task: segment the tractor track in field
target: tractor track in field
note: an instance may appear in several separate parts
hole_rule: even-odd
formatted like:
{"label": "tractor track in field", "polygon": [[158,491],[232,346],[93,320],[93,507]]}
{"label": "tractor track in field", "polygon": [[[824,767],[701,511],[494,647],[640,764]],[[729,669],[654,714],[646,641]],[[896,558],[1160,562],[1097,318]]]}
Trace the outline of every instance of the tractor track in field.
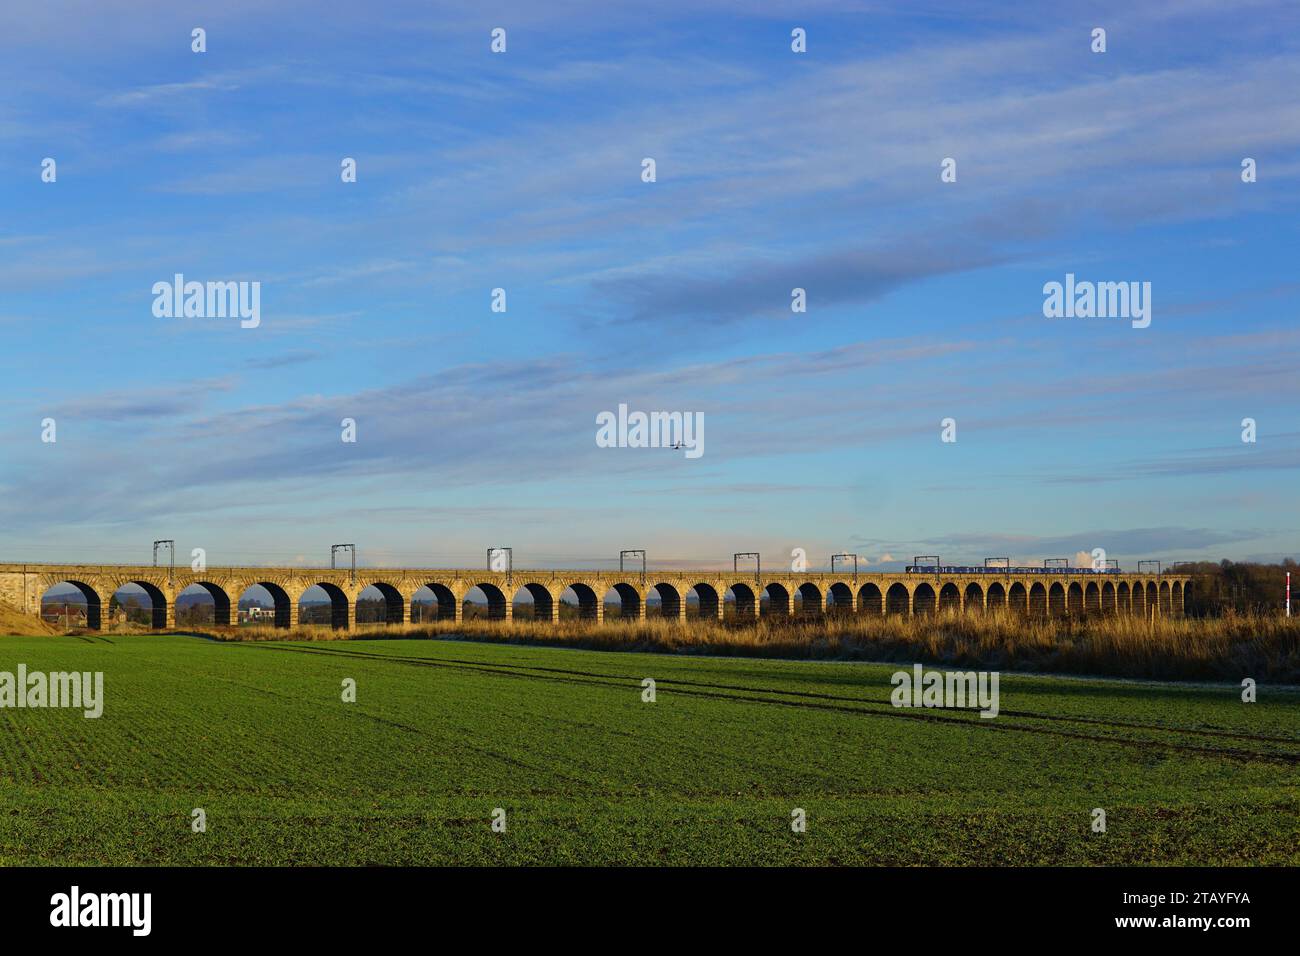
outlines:
{"label": "tractor track in field", "polygon": [[[897,708],[888,703],[821,693],[661,678],[656,683],[682,695],[718,700],[778,705],[876,717],[889,717],[1038,734],[1125,746],[1144,750],[1159,749],[1223,758],[1300,764],[1300,752],[1268,751],[1191,744],[1172,740],[1144,739],[1014,723]],[[468,671],[509,677],[606,687],[639,687],[641,678],[570,669],[530,665],[482,664],[475,662],[384,654],[319,647],[300,647],[283,644],[242,643],[235,646],[346,658],[359,658],[403,665]],[[1152,733],[1237,739],[1263,743],[1280,743],[1300,746],[1300,739],[1226,731],[1199,729],[1002,709],[999,713],[1028,720],[1108,727]]]}
{"label": "tractor track in field", "polygon": [[[1165,724],[1115,720],[1104,718],[1051,714],[1001,708],[998,714],[1033,719],[1070,722],[1148,731],[1161,731],[1193,735],[1246,740],[1255,742],[1288,744],[1300,747],[1300,738],[1224,730],[1182,727]],[[672,678],[656,679],[657,684],[751,693],[761,693],[875,707],[891,706],[879,701],[866,700],[856,697],[819,692],[713,683]],[[394,659],[411,663],[430,661],[492,669],[508,668],[615,681],[627,681],[638,684],[642,677],[532,665],[478,664],[474,662],[452,662],[442,659],[366,653],[320,648],[338,654],[360,654],[371,658]]]}
{"label": "tractor track in field", "polygon": [[[1042,714],[1038,712],[1010,710],[1002,708],[1000,714],[1035,719],[1073,722],[1151,731],[1161,731],[1195,735],[1241,739],[1259,742],[1290,744],[1300,747],[1300,737],[1286,737],[1233,731],[1193,728],[1080,716]],[[463,666],[478,670],[521,670],[600,679],[607,682],[624,681],[639,683],[641,677],[531,665],[480,664],[475,662],[338,650],[330,648],[302,648],[306,650],[415,664],[431,663],[448,666]],[[660,677],[656,684],[753,693],[762,693],[876,707],[888,706],[882,702],[826,693],[740,685],[720,684]]]}

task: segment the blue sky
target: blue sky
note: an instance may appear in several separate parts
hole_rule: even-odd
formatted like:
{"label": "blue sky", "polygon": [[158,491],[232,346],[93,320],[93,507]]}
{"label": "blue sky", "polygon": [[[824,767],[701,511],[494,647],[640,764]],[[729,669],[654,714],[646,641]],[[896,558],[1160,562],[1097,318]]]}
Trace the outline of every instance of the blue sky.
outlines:
{"label": "blue sky", "polygon": [[[6,560],[148,561],[153,538],[206,549],[210,563],[326,562],[331,542],[355,541],[363,564],[481,564],[487,546],[511,545],[521,566],[608,564],[621,548],[648,548],[652,563],[717,565],[755,549],[774,567],[802,546],[816,567],[841,550],[887,566],[922,552],[960,563],[1003,554],[1027,562],[1103,548],[1126,567],[1143,560],[1294,557],[1300,449],[1296,255],[1300,228],[1300,10],[1294,3],[1009,3],[978,13],[967,3],[475,4],[142,3],[7,4],[0,12],[0,396],[0,554]],[[260,281],[262,325],[242,330],[237,320],[155,318],[151,286],[180,272],[190,279]],[[595,446],[595,415],[619,406],[704,413],[706,454]],[[1044,318],[1042,286],[1069,273],[1086,280],[1151,282],[1152,321]],[[807,288],[807,314],[789,311],[792,287]],[[489,52],[491,28],[507,29],[507,53]],[[340,182],[341,158],[357,159],[358,182]],[[807,29],[808,53],[790,52],[792,28]],[[1107,53],[1090,52],[1092,28],[1107,29]],[[190,52],[192,28],[206,28],[208,52]],[[507,289],[508,312],[489,310],[492,288]],[[57,159],[57,183],[41,182],[42,158]],[[357,442],[340,442],[342,418],[357,420]],[[957,159],[957,182],[939,181],[944,157]],[[1241,182],[1242,158],[1257,160],[1258,182]],[[957,442],[939,441],[944,417],[957,419]],[[43,418],[57,420],[57,443],[40,442]],[[657,183],[641,182],[642,158],[657,160]],[[1244,417],[1257,420],[1257,443],[1240,441]]]}

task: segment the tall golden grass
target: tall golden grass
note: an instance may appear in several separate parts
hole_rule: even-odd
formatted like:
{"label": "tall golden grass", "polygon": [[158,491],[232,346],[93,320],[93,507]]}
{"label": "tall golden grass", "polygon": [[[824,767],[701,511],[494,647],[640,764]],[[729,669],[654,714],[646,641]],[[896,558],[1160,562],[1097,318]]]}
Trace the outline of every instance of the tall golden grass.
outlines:
{"label": "tall golden grass", "polygon": [[599,623],[569,620],[552,623],[521,619],[510,622],[480,620],[439,621],[402,625],[362,625],[350,632],[314,626],[286,630],[260,626],[200,631],[223,640],[303,640],[454,637],[495,642],[544,644],[606,650],[626,650],[787,658],[933,662],[990,669],[1032,670],[1164,679],[1226,679],[1300,683],[1300,619],[1275,616],[1230,615],[1212,619],[1141,619],[1123,615],[1030,620],[1006,612],[978,615],[947,614],[931,617],[831,617],[808,621],[792,620],[737,624],[695,619],[682,622],[653,618],[638,622],[614,619]]}

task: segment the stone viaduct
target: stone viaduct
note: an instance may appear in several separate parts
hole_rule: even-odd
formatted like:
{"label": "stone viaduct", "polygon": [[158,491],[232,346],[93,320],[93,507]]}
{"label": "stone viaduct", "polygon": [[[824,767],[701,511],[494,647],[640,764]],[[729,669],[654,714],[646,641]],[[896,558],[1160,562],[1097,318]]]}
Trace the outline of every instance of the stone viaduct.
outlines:
{"label": "stone viaduct", "polygon": [[73,584],[86,599],[88,628],[103,628],[112,595],[125,584],[137,584],[151,597],[154,629],[174,629],[176,597],[196,584],[213,598],[217,625],[232,625],[241,595],[251,586],[261,585],[273,598],[275,627],[297,626],[300,598],[316,584],[330,596],[334,628],[355,628],[358,596],[371,585],[383,596],[386,623],[406,623],[415,591],[427,586],[437,599],[437,618],[460,622],[467,593],[477,586],[486,598],[488,617],[509,622],[523,590],[531,597],[534,619],[559,621],[560,596],[570,589],[577,599],[580,618],[603,621],[605,596],[613,589],[619,596],[623,618],[644,619],[651,591],[657,593],[664,618],[686,619],[687,594],[694,589],[701,617],[721,619],[728,603],[738,619],[808,616],[827,613],[924,615],[943,612],[974,613],[999,609],[1036,617],[1094,614],[1183,615],[1192,580],[1188,575],[1063,569],[1033,574],[1017,568],[965,573],[926,572],[904,573],[764,573],[685,571],[628,572],[563,570],[493,572],[462,569],[312,569],[297,567],[210,567],[202,572],[153,566],[0,563],[0,599],[31,614],[40,614],[43,593],[59,583]]}

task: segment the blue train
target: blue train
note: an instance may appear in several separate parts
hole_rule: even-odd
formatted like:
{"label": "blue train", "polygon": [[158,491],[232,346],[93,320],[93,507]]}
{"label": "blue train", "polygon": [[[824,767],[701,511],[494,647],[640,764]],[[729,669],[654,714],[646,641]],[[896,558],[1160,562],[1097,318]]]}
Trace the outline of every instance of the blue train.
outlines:
{"label": "blue train", "polygon": [[905,573],[945,574],[954,575],[975,574],[1028,575],[1109,574],[1121,573],[1120,567],[1108,567],[1103,570],[1083,567],[1026,567],[909,565],[905,567]]}

